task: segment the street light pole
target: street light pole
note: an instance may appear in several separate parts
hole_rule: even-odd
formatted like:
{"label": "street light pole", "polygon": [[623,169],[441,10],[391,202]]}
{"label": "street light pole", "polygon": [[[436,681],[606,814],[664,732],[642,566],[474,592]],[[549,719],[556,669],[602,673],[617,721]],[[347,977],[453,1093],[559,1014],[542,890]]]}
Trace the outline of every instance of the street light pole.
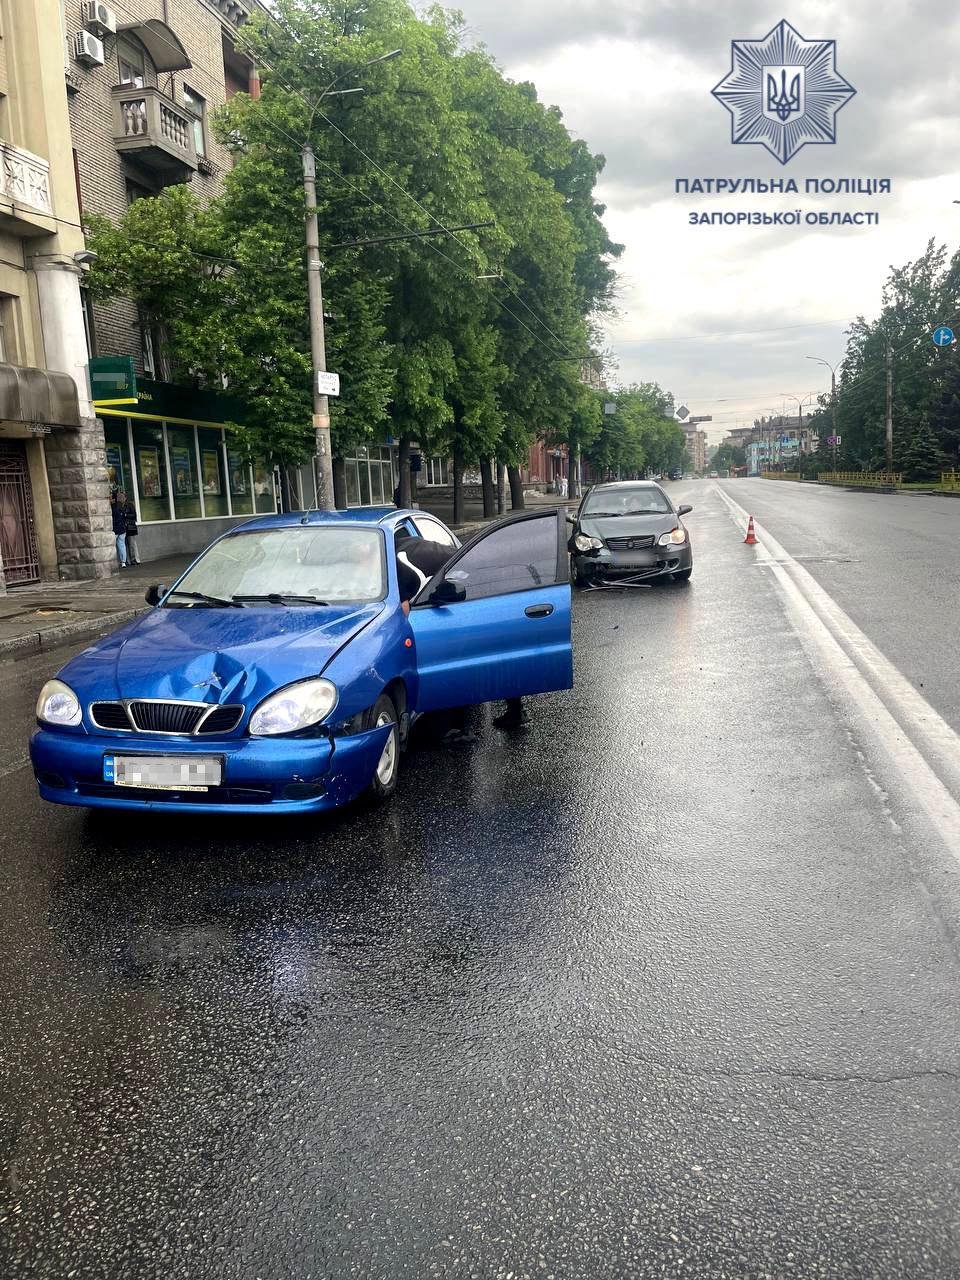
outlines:
{"label": "street light pole", "polygon": [[312,366],[313,427],[315,439],[314,462],[314,475],[317,507],[322,510],[335,510],[332,459],[332,447],[328,396],[320,391],[318,374],[326,371],[326,360],[321,273],[316,195],[316,167],[312,144],[305,142],[302,149],[302,158],[306,212],[305,217],[306,257]]}
{"label": "street light pole", "polygon": [[885,434],[886,464],[888,475],[893,472],[893,420],[892,413],[893,391],[893,347],[888,343],[885,350]]}
{"label": "street light pole", "polygon": [[838,416],[837,412],[836,375],[836,367],[821,358],[807,356],[806,358],[826,366],[831,372],[831,417],[833,442],[833,451],[834,471],[836,472],[837,464]]}
{"label": "street light pole", "polygon": [[794,400],[798,405],[798,441],[797,462],[798,472],[802,475],[802,435],[803,425],[802,412],[804,401],[810,401],[812,398],[812,393],[808,393],[803,399],[789,393],[779,393],[787,399]]}
{"label": "street light pole", "polygon": [[[349,72],[335,78],[323,91],[314,103],[307,129],[307,138],[301,149],[305,204],[305,237],[312,372],[313,427],[315,439],[314,472],[317,509],[335,510],[329,404],[327,393],[321,393],[319,374],[326,372],[326,358],[319,239],[316,192],[316,163],[312,145],[309,140],[316,114],[321,104]],[[397,49],[372,59],[362,65],[355,74],[374,64],[398,57],[403,50]],[[340,90],[338,95],[362,92],[359,88]]]}

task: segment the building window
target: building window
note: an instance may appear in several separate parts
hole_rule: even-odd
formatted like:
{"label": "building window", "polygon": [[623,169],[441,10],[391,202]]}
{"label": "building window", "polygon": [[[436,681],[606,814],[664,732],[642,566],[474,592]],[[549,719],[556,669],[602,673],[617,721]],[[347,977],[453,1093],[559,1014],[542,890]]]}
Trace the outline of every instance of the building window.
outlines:
{"label": "building window", "polygon": [[446,462],[444,458],[439,456],[423,458],[423,464],[419,479],[419,484],[425,486],[437,486],[446,484]]}
{"label": "building window", "polygon": [[12,295],[0,294],[0,361],[8,363],[16,363],[18,359],[18,346],[15,319],[16,300]]}
{"label": "building window", "polygon": [[206,157],[205,138],[205,118],[206,104],[205,99],[184,84],[182,92],[183,96],[183,104],[191,120],[191,125],[197,157]]}
{"label": "building window", "polygon": [[89,288],[81,288],[81,300],[88,359],[96,356],[96,336],[93,303]]}
{"label": "building window", "polygon": [[145,81],[145,62],[142,50],[130,40],[121,38],[118,42],[117,48],[119,75],[119,83],[140,88],[144,87]]}
{"label": "building window", "polygon": [[146,311],[140,310],[140,323],[144,376],[160,381],[171,381],[171,368],[168,353],[168,338],[166,327],[152,319]]}
{"label": "building window", "polygon": [[151,198],[154,193],[137,183],[127,179],[125,183],[125,189],[127,204],[130,206],[137,201],[142,199]]}

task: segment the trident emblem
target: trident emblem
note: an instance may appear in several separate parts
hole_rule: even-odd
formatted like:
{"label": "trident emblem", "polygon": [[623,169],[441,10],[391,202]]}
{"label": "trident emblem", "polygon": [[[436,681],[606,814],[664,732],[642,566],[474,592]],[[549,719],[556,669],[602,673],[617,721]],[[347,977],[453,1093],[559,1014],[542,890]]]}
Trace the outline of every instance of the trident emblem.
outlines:
{"label": "trident emblem", "polygon": [[767,111],[775,113],[783,123],[791,116],[801,112],[800,89],[800,73],[794,74],[788,90],[787,83],[787,70],[781,67],[779,86],[774,75],[767,73]]}

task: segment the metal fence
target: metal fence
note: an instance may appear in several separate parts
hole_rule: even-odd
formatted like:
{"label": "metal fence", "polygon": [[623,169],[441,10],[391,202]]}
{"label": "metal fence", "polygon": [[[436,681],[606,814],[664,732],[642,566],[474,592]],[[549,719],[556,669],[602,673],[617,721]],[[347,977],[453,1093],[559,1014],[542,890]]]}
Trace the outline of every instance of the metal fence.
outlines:
{"label": "metal fence", "polygon": [[872,472],[819,472],[817,478],[818,482],[822,484],[870,488],[892,488],[899,487],[902,483],[902,473]]}
{"label": "metal fence", "polygon": [[952,491],[960,491],[960,473],[952,470],[950,471],[941,473],[940,487],[945,490]]}
{"label": "metal fence", "polygon": [[802,479],[800,472],[762,472],[760,477],[765,479],[795,481],[798,481]]}

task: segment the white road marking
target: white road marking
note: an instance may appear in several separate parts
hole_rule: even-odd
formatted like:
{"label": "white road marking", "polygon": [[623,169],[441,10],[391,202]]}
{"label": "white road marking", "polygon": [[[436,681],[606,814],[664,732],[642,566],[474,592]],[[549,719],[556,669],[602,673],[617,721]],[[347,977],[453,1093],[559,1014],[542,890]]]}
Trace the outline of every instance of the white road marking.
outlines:
{"label": "white road marking", "polygon": [[[803,566],[755,519],[760,544],[753,549],[759,563],[769,568],[784,595],[788,616],[832,700],[846,713],[854,737],[864,755],[864,766],[874,786],[886,797],[897,794],[901,825],[920,815],[932,824],[952,855],[960,861],[960,737],[854,623]],[[748,513],[719,486],[715,486],[738,528],[746,530]]]}

